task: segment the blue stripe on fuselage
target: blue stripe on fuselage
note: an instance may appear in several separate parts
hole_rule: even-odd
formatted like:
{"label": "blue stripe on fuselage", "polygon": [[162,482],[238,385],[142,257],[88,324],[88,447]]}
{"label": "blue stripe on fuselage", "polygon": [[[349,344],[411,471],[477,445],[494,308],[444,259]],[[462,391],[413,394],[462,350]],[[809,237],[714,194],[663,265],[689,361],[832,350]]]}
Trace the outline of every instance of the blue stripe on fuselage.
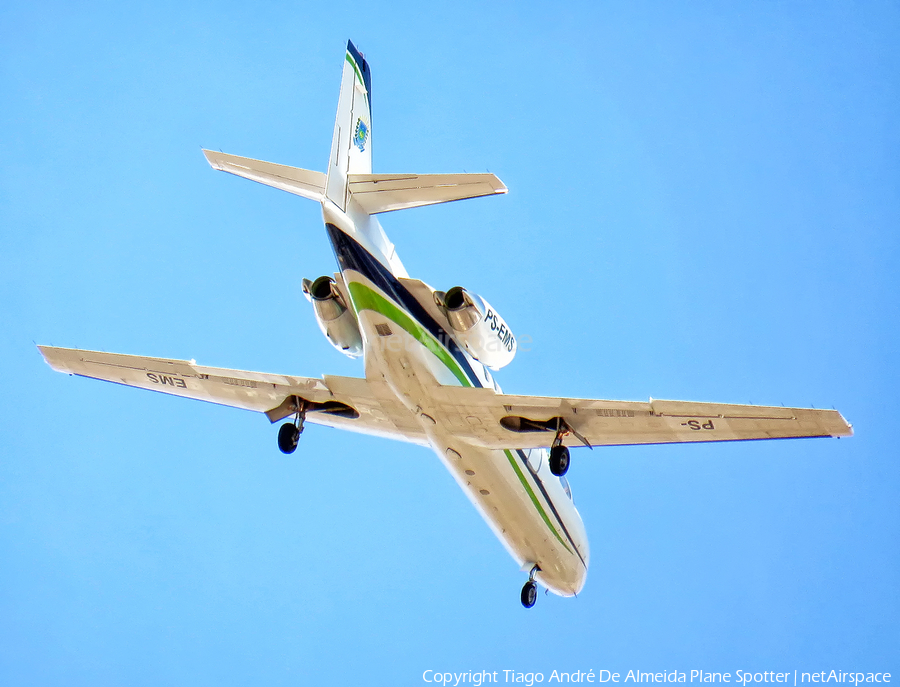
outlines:
{"label": "blue stripe on fuselage", "polygon": [[473,368],[471,362],[448,333],[425,309],[388,269],[354,239],[331,223],[326,223],[326,227],[336,258],[341,270],[351,269],[363,275],[402,307],[450,353],[474,387],[484,387]]}

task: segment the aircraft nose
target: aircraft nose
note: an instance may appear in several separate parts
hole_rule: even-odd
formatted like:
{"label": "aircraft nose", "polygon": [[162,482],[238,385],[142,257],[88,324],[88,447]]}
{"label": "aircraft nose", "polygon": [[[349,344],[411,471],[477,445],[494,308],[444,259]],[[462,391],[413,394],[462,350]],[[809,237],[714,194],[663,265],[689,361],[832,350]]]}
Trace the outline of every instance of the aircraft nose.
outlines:
{"label": "aircraft nose", "polygon": [[586,583],[589,558],[589,550],[586,538],[582,538],[578,543],[577,553],[557,560],[556,565],[549,565],[537,575],[543,585],[556,594],[562,596],[574,596],[581,592]]}
{"label": "aircraft nose", "polygon": [[577,566],[573,566],[572,575],[570,579],[570,589],[569,593],[572,595],[576,595],[581,592],[581,591],[585,585],[587,577],[587,556],[583,553],[584,558],[583,562],[579,559]]}

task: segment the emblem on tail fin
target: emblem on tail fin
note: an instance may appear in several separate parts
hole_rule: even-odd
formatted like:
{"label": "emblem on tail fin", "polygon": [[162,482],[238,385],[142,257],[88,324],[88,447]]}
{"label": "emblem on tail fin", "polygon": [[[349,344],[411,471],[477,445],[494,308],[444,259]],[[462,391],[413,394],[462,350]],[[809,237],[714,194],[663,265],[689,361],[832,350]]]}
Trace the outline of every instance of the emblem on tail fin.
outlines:
{"label": "emblem on tail fin", "polygon": [[353,143],[359,148],[360,152],[364,152],[365,145],[368,135],[368,126],[360,119],[358,118],[353,140]]}

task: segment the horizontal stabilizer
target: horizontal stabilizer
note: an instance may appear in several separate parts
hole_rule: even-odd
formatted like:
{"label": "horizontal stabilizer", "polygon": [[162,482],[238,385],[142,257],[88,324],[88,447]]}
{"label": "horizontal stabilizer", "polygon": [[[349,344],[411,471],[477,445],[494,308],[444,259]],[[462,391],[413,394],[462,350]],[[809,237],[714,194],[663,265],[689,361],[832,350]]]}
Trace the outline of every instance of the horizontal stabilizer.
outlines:
{"label": "horizontal stabilizer", "polygon": [[[507,189],[497,176],[489,173],[475,174],[348,174],[349,190],[353,198],[366,213],[373,214],[465,199],[506,193]],[[213,168],[319,202],[325,198],[326,175],[320,172],[212,151],[203,149],[203,153]]]}
{"label": "horizontal stabilizer", "polygon": [[506,193],[507,189],[497,176],[489,173],[475,174],[352,174],[348,175],[349,191],[354,199],[368,215],[465,199]]}
{"label": "horizontal stabilizer", "polygon": [[226,172],[297,195],[316,201],[322,201],[325,191],[326,175],[320,172],[287,166],[203,149],[203,152],[210,165],[215,169]]}

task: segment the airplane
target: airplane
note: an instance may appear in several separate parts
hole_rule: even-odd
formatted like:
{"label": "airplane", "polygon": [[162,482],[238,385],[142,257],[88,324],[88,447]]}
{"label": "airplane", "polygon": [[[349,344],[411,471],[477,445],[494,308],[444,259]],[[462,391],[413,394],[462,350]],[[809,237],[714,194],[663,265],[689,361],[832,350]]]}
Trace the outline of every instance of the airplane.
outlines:
{"label": "airplane", "polygon": [[276,440],[282,453],[293,453],[306,422],[423,445],[432,449],[527,577],[519,599],[527,609],[535,604],[539,584],[559,596],[575,596],[584,588],[590,559],[588,537],[566,478],[572,446],[607,446],[852,435],[852,429],[838,411],[660,400],[637,402],[503,394],[492,373],[512,362],[519,344],[509,325],[485,299],[460,285],[441,291],[410,277],[376,217],[381,213],[508,192],[494,174],[377,174],[372,172],[371,71],[363,55],[349,41],[344,58],[337,114],[326,172],[307,170],[203,149],[211,167],[318,202],[340,271],[301,283],[322,333],[340,353],[363,360],[364,376],[310,378],[203,366],[191,361],[38,346],[47,363],[57,371],[264,413],[272,424],[283,421]]}

